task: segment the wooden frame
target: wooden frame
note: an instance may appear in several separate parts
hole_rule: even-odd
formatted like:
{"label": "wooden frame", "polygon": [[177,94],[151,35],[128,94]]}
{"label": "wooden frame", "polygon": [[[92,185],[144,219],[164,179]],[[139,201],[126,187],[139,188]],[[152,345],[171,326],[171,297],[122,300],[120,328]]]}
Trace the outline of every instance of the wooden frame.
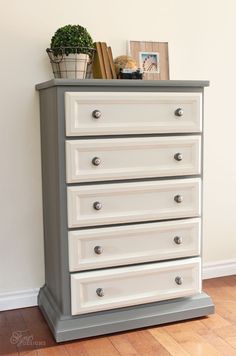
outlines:
{"label": "wooden frame", "polygon": [[136,61],[138,66],[143,72],[143,79],[150,80],[169,80],[169,63],[168,46],[168,42],[138,41],[128,41],[128,54],[132,56]]}

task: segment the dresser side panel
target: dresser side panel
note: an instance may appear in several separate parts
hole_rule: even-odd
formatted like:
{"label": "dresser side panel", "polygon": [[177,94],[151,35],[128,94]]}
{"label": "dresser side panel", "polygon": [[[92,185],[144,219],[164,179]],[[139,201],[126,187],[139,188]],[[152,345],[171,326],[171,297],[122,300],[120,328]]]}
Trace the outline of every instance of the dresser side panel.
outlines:
{"label": "dresser side panel", "polygon": [[45,90],[40,91],[40,114],[41,136],[42,178],[43,209],[44,231],[45,274],[45,283],[57,306],[61,311],[62,307],[62,301],[61,290],[62,286],[61,279],[61,263],[60,228],[60,216],[59,171],[59,161],[60,159],[58,149],[58,129],[57,106],[57,88],[50,88]]}

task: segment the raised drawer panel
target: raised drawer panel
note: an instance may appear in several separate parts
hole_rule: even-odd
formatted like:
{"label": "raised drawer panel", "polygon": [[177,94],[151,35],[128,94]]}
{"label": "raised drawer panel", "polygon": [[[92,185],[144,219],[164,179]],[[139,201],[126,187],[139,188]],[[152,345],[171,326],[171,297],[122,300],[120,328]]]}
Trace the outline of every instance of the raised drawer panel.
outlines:
{"label": "raised drawer panel", "polygon": [[72,315],[87,313],[117,308],[175,298],[189,296],[201,292],[200,258],[189,259],[176,261],[156,263],[96,271],[76,273],[71,275],[71,311]]}
{"label": "raised drawer panel", "polygon": [[151,177],[175,176],[196,174],[200,174],[201,140],[201,136],[177,137],[134,138],[83,140],[70,140],[66,141],[66,157],[67,183],[73,183],[87,181],[95,181],[119,179]]}
{"label": "raised drawer panel", "polygon": [[[66,136],[84,136],[89,135],[93,136],[102,135],[132,134],[151,133],[172,133],[201,132],[202,110],[202,100],[201,93],[153,93],[127,92],[123,93],[115,92],[65,92],[65,104]],[[96,112],[101,116],[98,118],[94,118],[94,112]]]}
{"label": "raised drawer panel", "polygon": [[185,257],[196,256],[200,254],[200,236],[201,226],[200,219],[194,219],[142,224],[127,226],[110,227],[72,231],[69,232],[69,264],[71,272],[89,269],[93,269],[146,262]]}
{"label": "raised drawer panel", "polygon": [[201,181],[199,177],[192,179],[186,179],[138,182],[126,183],[106,184],[82,186],[73,186],[67,188],[68,206],[68,224],[69,228],[107,224],[123,223],[130,222],[155,220],[190,217],[196,217],[200,215],[200,199]]}

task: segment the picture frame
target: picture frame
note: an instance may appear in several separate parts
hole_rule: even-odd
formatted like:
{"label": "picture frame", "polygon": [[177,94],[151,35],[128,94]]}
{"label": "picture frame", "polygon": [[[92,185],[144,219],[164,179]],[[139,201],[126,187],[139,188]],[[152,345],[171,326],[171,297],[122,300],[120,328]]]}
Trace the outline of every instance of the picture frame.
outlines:
{"label": "picture frame", "polygon": [[143,79],[148,80],[169,80],[169,63],[168,42],[141,41],[130,40],[128,43],[128,55],[132,56],[136,61],[137,65],[143,72]]}

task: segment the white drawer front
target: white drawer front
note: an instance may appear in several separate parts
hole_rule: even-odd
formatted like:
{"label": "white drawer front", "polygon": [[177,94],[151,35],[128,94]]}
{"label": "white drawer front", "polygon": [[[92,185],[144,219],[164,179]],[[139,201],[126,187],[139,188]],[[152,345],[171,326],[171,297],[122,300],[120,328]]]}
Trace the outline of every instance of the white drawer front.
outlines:
{"label": "white drawer front", "polygon": [[[124,134],[147,133],[194,132],[201,132],[202,99],[201,93],[134,93],[124,92],[120,93],[114,92],[104,92],[100,93],[92,92],[65,92],[65,106],[66,132],[67,136],[100,135],[111,135]],[[93,112],[97,110],[102,115],[98,118],[93,118]],[[182,116],[178,116],[175,111],[182,108]]]}
{"label": "white drawer front", "polygon": [[148,262],[175,258],[196,256],[200,254],[200,243],[201,227],[200,218],[193,219],[143,224],[128,226],[122,226],[83,230],[69,232],[69,261],[70,271],[77,271],[89,269],[93,269],[144,262]]}
{"label": "white drawer front", "polygon": [[[187,217],[196,217],[200,215],[200,199],[201,181],[198,177],[193,179],[186,179],[124,183],[108,184],[67,187],[68,213],[68,226],[71,228],[75,227],[108,224],[165,219]],[[182,202],[177,202],[178,199],[182,199]]]}
{"label": "white drawer front", "polygon": [[72,183],[86,181],[93,181],[132,178],[173,176],[199,174],[200,172],[200,155],[201,140],[200,136],[166,137],[144,138],[101,139],[91,140],[74,140],[66,141],[66,158],[67,182]]}
{"label": "white drawer front", "polygon": [[189,259],[169,262],[154,263],[143,265],[124,267],[99,271],[83,272],[71,275],[71,311],[72,315],[94,312],[108,309],[117,308],[163,300],[192,295],[201,291],[200,258]]}

